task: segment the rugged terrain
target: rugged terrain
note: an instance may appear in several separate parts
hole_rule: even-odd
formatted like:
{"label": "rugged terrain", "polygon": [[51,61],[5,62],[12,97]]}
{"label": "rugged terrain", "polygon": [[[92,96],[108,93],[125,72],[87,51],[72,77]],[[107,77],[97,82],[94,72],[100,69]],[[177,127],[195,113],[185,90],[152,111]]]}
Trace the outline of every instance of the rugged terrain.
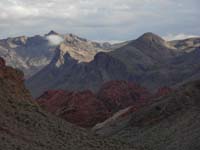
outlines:
{"label": "rugged terrain", "polygon": [[71,124],[59,119],[52,115],[47,113],[41,109],[39,107],[35,102],[33,102],[29,93],[26,89],[23,83],[24,81],[24,77],[22,72],[13,68],[5,66],[5,61],[0,57],[0,121],[0,149],[9,150],[58,150],[79,150],[103,150],[101,149],[110,150],[114,150],[118,149],[125,150],[136,149],[127,145],[119,141],[99,138],[98,138],[89,133],[86,132],[86,130],[79,128]]}

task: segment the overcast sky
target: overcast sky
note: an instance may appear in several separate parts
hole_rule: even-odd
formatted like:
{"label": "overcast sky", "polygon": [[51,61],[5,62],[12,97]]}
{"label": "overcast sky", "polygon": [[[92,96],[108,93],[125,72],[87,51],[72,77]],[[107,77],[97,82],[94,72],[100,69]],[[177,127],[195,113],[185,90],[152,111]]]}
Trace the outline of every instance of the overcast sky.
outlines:
{"label": "overcast sky", "polygon": [[43,35],[51,30],[54,30],[61,33],[73,33],[89,39],[103,41],[121,41],[133,39],[145,32],[153,32],[162,36],[168,39],[173,39],[189,37],[191,36],[200,35],[200,0],[0,0],[0,38],[4,38],[10,36],[14,36],[25,35],[29,36],[39,34]]}

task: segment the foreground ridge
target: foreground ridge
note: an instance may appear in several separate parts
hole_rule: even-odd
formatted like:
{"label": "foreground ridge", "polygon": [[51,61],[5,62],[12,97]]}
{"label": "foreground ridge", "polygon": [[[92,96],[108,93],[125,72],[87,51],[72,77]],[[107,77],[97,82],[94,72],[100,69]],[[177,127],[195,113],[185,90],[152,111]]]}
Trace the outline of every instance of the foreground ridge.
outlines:
{"label": "foreground ridge", "polygon": [[110,140],[105,140],[94,136],[88,133],[83,129],[77,127],[71,124],[57,118],[47,113],[40,109],[36,103],[32,101],[32,99],[29,93],[26,89],[23,83],[23,76],[22,72],[14,69],[10,67],[5,66],[5,61],[0,57],[0,118],[0,149],[11,150],[48,150],[50,149],[55,150],[59,149],[60,150],[103,150],[101,149],[110,150],[128,150],[136,148],[131,148],[127,145],[123,144],[122,142]]}

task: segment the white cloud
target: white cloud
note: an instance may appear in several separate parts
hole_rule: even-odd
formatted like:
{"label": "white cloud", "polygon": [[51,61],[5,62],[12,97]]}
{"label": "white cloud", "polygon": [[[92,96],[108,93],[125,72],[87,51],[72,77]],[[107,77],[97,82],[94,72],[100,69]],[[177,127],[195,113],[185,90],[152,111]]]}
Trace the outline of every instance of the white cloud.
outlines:
{"label": "white cloud", "polygon": [[168,34],[168,35],[163,37],[164,39],[169,41],[174,40],[179,40],[191,38],[198,37],[200,37],[200,36],[194,35],[189,35],[182,33],[178,34]]}
{"label": "white cloud", "polygon": [[93,0],[21,0],[0,0],[0,29],[1,33],[0,36],[6,37],[10,35],[25,34],[35,34],[48,32],[50,30],[55,30],[61,33],[70,32],[94,39],[103,40],[121,40],[130,39],[145,32],[152,31],[163,35],[169,33],[185,32],[190,33],[200,32],[199,25],[200,24],[199,19],[200,15],[198,6],[200,5],[200,0],[166,0]]}
{"label": "white cloud", "polygon": [[57,35],[50,35],[46,37],[49,42],[49,44],[54,46],[58,45],[64,41],[64,40],[61,36]]}

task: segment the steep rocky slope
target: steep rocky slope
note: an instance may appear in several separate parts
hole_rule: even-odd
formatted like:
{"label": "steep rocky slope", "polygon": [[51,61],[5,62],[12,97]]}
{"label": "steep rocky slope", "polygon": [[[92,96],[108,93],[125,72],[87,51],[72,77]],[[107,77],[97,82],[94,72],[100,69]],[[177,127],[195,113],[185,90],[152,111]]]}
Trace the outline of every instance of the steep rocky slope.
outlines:
{"label": "steep rocky slope", "polygon": [[32,101],[29,92],[25,88],[23,84],[24,77],[22,72],[14,69],[10,67],[5,67],[5,61],[0,58],[0,123],[0,149],[9,150],[51,150],[67,150],[65,149],[72,150],[103,150],[101,149],[110,150],[114,150],[119,149],[124,150],[136,149],[130,147],[126,145],[121,142],[113,140],[105,140],[96,137],[88,133],[84,130],[72,125],[49,114],[40,109],[37,104]]}
{"label": "steep rocky slope", "polygon": [[104,122],[97,125],[92,129],[99,135],[104,136],[112,136],[113,138],[123,140],[123,141],[134,145],[138,145],[143,144],[145,148],[149,149],[176,150],[198,150],[200,147],[199,140],[200,142],[200,100],[199,102],[200,94],[200,81],[194,81],[196,82],[189,83],[182,86],[178,89],[167,96],[162,97],[154,99],[151,103],[148,103],[142,106],[136,107],[129,107],[125,109],[120,111]]}

